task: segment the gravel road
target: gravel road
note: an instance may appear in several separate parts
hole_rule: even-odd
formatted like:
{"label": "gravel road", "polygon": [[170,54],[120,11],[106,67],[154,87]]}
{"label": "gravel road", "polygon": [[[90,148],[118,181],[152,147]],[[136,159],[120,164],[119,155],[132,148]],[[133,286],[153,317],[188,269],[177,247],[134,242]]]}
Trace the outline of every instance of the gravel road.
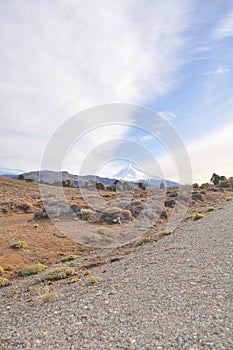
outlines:
{"label": "gravel road", "polygon": [[229,201],[223,208],[209,213],[201,220],[182,223],[175,233],[156,242],[146,244],[124,256],[121,260],[91,269],[91,274],[103,278],[100,282],[87,287],[85,283],[88,276],[81,278],[77,283],[69,284],[56,282],[51,286],[57,290],[57,296],[42,303],[36,294],[32,296],[30,290],[22,280],[9,287],[1,288],[0,329],[1,340],[0,349],[68,350],[77,349],[145,349],[149,350],[176,349],[233,349],[232,310],[232,265],[233,201]]}

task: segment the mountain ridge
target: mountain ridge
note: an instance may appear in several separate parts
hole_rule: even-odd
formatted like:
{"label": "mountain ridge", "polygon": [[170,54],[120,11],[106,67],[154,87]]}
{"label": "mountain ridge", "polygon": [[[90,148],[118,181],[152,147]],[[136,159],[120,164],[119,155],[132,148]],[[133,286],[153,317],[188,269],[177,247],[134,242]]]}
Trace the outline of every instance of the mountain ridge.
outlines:
{"label": "mountain ridge", "polygon": [[[162,179],[158,177],[145,178],[140,178],[136,179],[136,178],[130,180],[130,177],[127,181],[127,176],[124,178],[118,178],[114,175],[113,177],[104,177],[92,175],[79,175],[71,174],[67,171],[61,171],[63,172],[48,170],[40,170],[42,171],[37,170],[37,171],[26,172],[21,174],[20,175],[23,175],[26,180],[31,180],[37,183],[42,182],[46,183],[53,184],[59,181],[65,181],[69,180],[76,186],[84,185],[85,182],[90,181],[100,182],[106,185],[111,185],[114,181],[118,180],[127,182],[137,184],[141,182],[145,185],[160,186],[161,182],[167,187],[181,186],[176,182],[165,179]],[[0,176],[15,179],[17,179],[19,175],[7,174],[1,174]],[[131,168],[135,169],[137,167],[133,166]],[[121,171],[124,171],[124,167]],[[144,172],[140,170],[142,174]]]}

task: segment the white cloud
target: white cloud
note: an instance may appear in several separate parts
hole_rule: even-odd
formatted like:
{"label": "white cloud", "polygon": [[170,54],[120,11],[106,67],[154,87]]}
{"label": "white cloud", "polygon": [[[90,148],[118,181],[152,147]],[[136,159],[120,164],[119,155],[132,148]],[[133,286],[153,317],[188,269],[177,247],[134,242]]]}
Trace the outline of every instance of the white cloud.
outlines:
{"label": "white cloud", "polygon": [[158,115],[170,122],[176,118],[177,118],[177,114],[171,111],[160,111],[162,112],[158,112]]}
{"label": "white cloud", "polygon": [[218,67],[214,70],[203,73],[203,75],[209,75],[224,74],[230,72],[230,69],[222,67],[223,66],[220,66]]}
{"label": "white cloud", "polygon": [[[70,116],[85,108],[98,104],[113,102],[143,103],[166,93],[173,87],[180,67],[183,61],[183,52],[185,44],[183,34],[189,20],[185,1],[165,1],[167,3],[142,1],[136,4],[132,0],[110,1],[62,1],[37,3],[22,0],[1,4],[0,21],[0,96],[2,129],[9,130],[1,134],[1,145],[5,144],[3,166],[9,168],[21,168],[25,169],[38,168],[43,149],[56,128]],[[28,134],[26,138],[22,133]]]}
{"label": "white cloud", "polygon": [[221,40],[227,37],[233,36],[233,11],[232,11],[220,21],[216,29],[215,30],[215,37],[219,40]]}
{"label": "white cloud", "polygon": [[[189,155],[192,167],[192,172],[193,182],[203,183],[204,182],[209,182],[211,176],[213,172],[229,177],[233,175],[232,153],[233,145],[233,121],[219,129],[211,131],[199,139],[194,140],[192,143],[186,145],[186,148]],[[172,162],[170,157],[167,155],[157,159],[167,177],[176,181],[179,181],[179,177],[174,163]]]}

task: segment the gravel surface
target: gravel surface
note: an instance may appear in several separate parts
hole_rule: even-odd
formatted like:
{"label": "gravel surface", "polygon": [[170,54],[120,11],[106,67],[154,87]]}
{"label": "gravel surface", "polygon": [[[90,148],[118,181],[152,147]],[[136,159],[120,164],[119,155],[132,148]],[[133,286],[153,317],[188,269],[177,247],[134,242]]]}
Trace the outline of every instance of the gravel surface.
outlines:
{"label": "gravel surface", "polygon": [[[0,349],[54,349],[64,350],[81,349],[190,349],[233,349],[232,328],[232,265],[233,201],[230,201],[221,209],[209,213],[201,220],[182,223],[175,233],[156,242],[146,244],[124,256],[120,260],[110,263],[110,257],[106,258],[106,264],[91,269],[91,276],[100,276],[102,280],[87,287],[87,282],[90,275],[80,278],[76,283],[66,284],[64,279],[47,286],[36,283],[36,277],[22,279],[10,286],[1,289],[0,328],[1,341]],[[46,301],[42,301],[40,295],[47,288],[56,289],[57,296]]]}

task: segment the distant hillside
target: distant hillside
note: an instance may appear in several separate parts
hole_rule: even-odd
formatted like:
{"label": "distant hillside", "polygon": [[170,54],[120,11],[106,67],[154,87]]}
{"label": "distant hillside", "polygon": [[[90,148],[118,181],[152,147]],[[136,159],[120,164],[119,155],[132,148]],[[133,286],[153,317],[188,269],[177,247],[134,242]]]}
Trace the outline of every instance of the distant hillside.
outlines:
{"label": "distant hillside", "polygon": [[[105,185],[109,185],[113,183],[117,178],[98,177],[100,176],[90,175],[80,176],[68,173],[67,171],[62,171],[62,181],[70,180],[75,186],[83,186],[86,182],[90,181],[99,182],[103,183]],[[42,170],[44,171],[33,171],[20,174],[23,175],[25,179],[30,179],[37,183],[42,182],[46,183],[53,184],[61,180],[61,173],[56,171]],[[169,180],[165,180],[157,178],[151,178],[147,180],[143,179],[137,180],[136,179],[132,181],[121,179],[121,181],[125,181],[136,184],[140,182],[147,186],[149,181],[150,185],[159,187],[162,181],[166,187],[180,186],[180,184]],[[19,175],[4,174],[0,176],[17,179]]]}
{"label": "distant hillside", "polygon": [[[45,170],[42,171],[33,171],[20,174],[23,175],[25,179],[30,179],[37,183],[42,182],[52,184],[57,182],[61,180],[61,176],[62,177],[62,181],[66,181],[69,180],[76,186],[81,185],[88,181],[102,182],[105,186],[111,184],[116,180],[92,175],[80,176],[68,173],[67,171],[63,171],[62,174],[60,172]],[[19,175],[5,174],[0,175],[3,177],[13,178],[11,179],[17,179]]]}

